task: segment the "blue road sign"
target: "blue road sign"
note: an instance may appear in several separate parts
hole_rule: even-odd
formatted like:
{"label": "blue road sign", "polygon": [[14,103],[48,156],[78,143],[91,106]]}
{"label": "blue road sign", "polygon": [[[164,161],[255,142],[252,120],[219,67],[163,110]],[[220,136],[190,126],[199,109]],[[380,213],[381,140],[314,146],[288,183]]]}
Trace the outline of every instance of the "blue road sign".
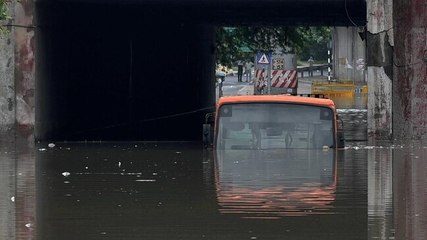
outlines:
{"label": "blue road sign", "polygon": [[263,64],[267,65],[271,63],[271,54],[265,53],[258,53],[256,58],[257,64]]}

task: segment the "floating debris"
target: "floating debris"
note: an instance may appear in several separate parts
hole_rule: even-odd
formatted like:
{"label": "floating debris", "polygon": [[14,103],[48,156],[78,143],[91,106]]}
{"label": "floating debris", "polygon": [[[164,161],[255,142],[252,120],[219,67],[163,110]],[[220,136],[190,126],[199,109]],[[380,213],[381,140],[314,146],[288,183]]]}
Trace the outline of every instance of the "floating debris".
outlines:
{"label": "floating debris", "polygon": [[48,146],[50,148],[54,148],[55,146],[55,144],[53,143],[49,143]]}
{"label": "floating debris", "polygon": [[71,176],[70,175],[70,173],[68,172],[64,172],[61,174],[65,177]]}
{"label": "floating debris", "polygon": [[47,149],[45,148],[40,148],[39,151],[44,152],[42,151],[47,151]]}
{"label": "floating debris", "polygon": [[156,182],[156,180],[154,179],[139,179],[134,181],[141,182]]}
{"label": "floating debris", "polygon": [[13,202],[15,202],[15,197],[13,195],[11,198],[12,203]]}

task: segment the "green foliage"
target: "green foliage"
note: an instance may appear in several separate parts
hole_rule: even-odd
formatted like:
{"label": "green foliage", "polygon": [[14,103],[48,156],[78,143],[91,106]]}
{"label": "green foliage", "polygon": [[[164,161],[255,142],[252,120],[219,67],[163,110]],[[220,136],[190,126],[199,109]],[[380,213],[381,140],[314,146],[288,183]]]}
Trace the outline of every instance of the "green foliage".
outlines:
{"label": "green foliage", "polygon": [[311,56],[317,61],[327,60],[328,43],[331,41],[331,28],[325,27],[311,27],[309,28],[300,28],[301,33],[304,37],[303,36],[304,43],[303,47],[299,49],[298,55],[297,55],[300,60],[307,61]]}
{"label": "green foliage", "polygon": [[0,0],[0,20],[4,20],[8,18],[6,4],[6,0]]}
{"label": "green foliage", "polygon": [[7,32],[6,28],[2,25],[1,24],[2,21],[10,18],[7,13],[7,11],[6,0],[0,0],[0,37]]}
{"label": "green foliage", "polygon": [[218,28],[216,34],[216,45],[217,63],[225,66],[230,67],[239,59],[243,57],[244,53],[240,48],[245,44],[242,38],[238,36],[235,28],[229,28],[223,27],[225,28]]}
{"label": "green foliage", "polygon": [[[331,29],[327,27],[268,27],[262,26],[246,27],[237,27],[233,28],[227,27],[217,29],[217,63],[227,66],[229,66],[237,60],[252,60],[254,55],[258,52],[271,52],[278,49],[285,53],[295,53],[303,59],[307,56],[312,56],[316,59],[321,59],[327,55],[327,44],[330,40]],[[251,51],[244,51],[241,49],[248,49]]]}

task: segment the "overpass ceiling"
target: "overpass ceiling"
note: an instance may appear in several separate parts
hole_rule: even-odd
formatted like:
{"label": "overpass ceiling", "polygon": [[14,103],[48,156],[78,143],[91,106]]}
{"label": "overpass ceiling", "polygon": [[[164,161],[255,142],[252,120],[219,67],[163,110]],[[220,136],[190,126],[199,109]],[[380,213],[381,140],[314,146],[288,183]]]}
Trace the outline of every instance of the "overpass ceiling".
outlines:
{"label": "overpass ceiling", "polygon": [[119,6],[127,6],[132,5],[137,8],[146,8],[142,11],[146,14],[148,8],[151,14],[171,17],[168,14],[191,21],[197,21],[222,25],[316,25],[339,26],[351,26],[355,25],[362,26],[366,24],[366,0],[220,0],[111,0],[39,0],[38,2],[62,4],[73,4],[99,6],[100,8],[114,5]]}

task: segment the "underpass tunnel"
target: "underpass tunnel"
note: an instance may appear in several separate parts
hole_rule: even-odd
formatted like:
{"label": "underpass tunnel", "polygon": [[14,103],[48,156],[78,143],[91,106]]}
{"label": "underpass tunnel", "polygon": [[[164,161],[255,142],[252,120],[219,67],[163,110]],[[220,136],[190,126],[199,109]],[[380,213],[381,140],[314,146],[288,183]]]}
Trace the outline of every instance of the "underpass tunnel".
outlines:
{"label": "underpass tunnel", "polygon": [[[67,1],[44,0],[36,2],[36,67],[36,107],[35,140],[200,140],[204,115],[212,111],[215,103],[215,28],[229,24],[239,25],[244,24],[272,25],[285,24],[331,24],[346,25],[351,24],[341,2],[333,1],[304,1],[300,3],[273,1],[269,4],[263,5],[256,1],[247,1],[241,11],[242,1],[225,1],[229,3],[221,5],[213,1],[198,3],[191,1],[184,1],[177,3],[165,0],[157,2],[143,1],[127,1],[123,2],[111,1],[100,3],[96,1]],[[348,5],[353,20],[362,25],[365,19],[364,1],[349,0]],[[307,12],[307,6],[317,6],[323,10],[318,12]]]}
{"label": "underpass tunnel", "polygon": [[213,66],[214,56],[212,50],[214,26],[188,21],[182,17],[156,13],[154,9],[130,6],[110,6],[71,4],[54,5],[39,6],[39,14],[38,53],[42,61],[38,61],[37,73],[38,94],[36,128],[36,139],[83,140],[181,140],[201,138],[197,131],[188,131],[188,125],[198,129],[201,125],[206,108],[214,106],[214,75]]}

